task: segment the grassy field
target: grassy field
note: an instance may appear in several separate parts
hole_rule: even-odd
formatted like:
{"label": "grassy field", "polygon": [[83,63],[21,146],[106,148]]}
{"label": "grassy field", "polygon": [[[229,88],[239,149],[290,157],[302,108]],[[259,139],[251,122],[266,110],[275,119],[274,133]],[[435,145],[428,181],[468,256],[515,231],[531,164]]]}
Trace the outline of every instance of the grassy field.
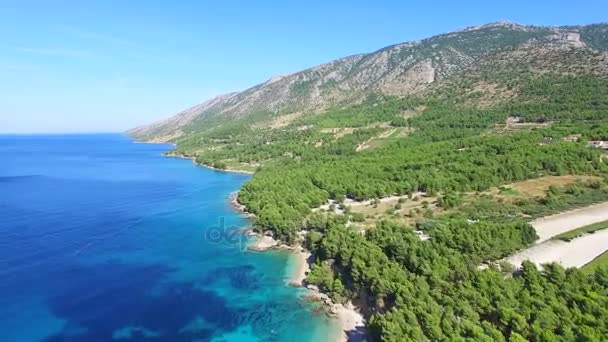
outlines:
{"label": "grassy field", "polygon": [[608,266],[608,251],[607,251],[602,254],[593,260],[582,268],[583,271],[591,273],[592,272],[597,268],[601,266]]}
{"label": "grassy field", "polygon": [[600,230],[608,228],[608,221],[600,222],[582,227],[563,233],[554,237],[554,239],[557,239],[568,242],[574,239],[583,235],[593,233]]}
{"label": "grassy field", "polygon": [[393,196],[389,198],[385,198],[375,203],[352,205],[350,207],[352,212],[363,214],[366,218],[364,222],[358,223],[357,225],[367,228],[375,226],[378,221],[385,220],[390,220],[406,224],[411,224],[422,218],[427,208],[437,214],[443,210],[436,205],[437,197],[417,194],[414,199],[410,199],[406,196]]}
{"label": "grassy field", "polygon": [[[415,200],[409,199],[406,195],[400,196],[393,196],[381,199],[378,203],[356,204],[348,204],[353,212],[365,215],[365,221],[355,224],[364,228],[374,227],[380,220],[389,220],[407,224],[412,224],[422,219],[430,210],[435,216],[454,212],[456,208],[446,209],[441,207],[437,202],[441,194],[434,196],[429,196],[417,193]],[[548,176],[509,184],[493,188],[482,193],[498,201],[514,202],[516,200],[527,199],[545,196],[550,186],[564,186],[580,181],[599,179],[599,177],[584,175],[566,175],[562,176]],[[595,224],[588,227],[584,227],[562,234],[569,239],[608,227],[608,220],[605,227],[597,228]],[[481,195],[476,192],[462,193],[462,202],[459,207],[469,204]],[[571,233],[576,235],[573,237],[567,237]]]}
{"label": "grassy field", "polygon": [[509,184],[499,187],[490,189],[485,193],[502,197],[506,200],[514,200],[522,198],[528,198],[540,196],[544,196],[549,188],[552,186],[562,186],[574,183],[581,180],[586,180],[599,179],[599,177],[583,175],[565,175],[561,176],[547,176]]}

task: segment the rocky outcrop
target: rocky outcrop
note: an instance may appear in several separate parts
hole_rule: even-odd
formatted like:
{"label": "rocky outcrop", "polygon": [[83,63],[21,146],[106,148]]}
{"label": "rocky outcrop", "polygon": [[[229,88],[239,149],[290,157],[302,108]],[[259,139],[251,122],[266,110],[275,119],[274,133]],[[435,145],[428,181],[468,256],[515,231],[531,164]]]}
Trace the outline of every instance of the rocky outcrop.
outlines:
{"label": "rocky outcrop", "polygon": [[575,32],[559,32],[555,34],[548,37],[551,40],[562,43],[562,44],[577,48],[581,48],[587,45],[582,41],[579,33]]}

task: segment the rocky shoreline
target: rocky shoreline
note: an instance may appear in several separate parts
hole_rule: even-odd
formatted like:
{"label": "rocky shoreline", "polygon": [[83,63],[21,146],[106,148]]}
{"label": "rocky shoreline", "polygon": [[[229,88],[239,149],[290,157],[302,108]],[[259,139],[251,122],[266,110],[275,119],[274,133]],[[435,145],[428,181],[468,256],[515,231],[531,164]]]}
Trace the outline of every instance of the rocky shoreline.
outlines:
{"label": "rocky shoreline", "polygon": [[238,196],[239,192],[235,191],[229,195],[229,203],[234,210],[249,218],[253,218],[255,215],[251,213],[247,212],[245,205],[241,204],[238,200]]}
{"label": "rocky shoreline", "polygon": [[[339,342],[361,342],[366,341],[367,330],[365,324],[365,320],[362,314],[350,301],[344,304],[338,303],[334,303],[329,296],[321,291],[318,287],[306,283],[306,278],[311,266],[314,261],[311,253],[300,245],[293,246],[282,243],[274,238],[271,231],[260,233],[255,232],[251,229],[246,229],[244,233],[255,237],[255,241],[246,247],[250,251],[262,252],[272,250],[286,250],[291,252],[296,264],[293,273],[288,281],[288,285],[296,287],[302,287],[307,289],[308,293],[303,297],[305,300],[322,303],[324,311],[328,317],[339,320],[340,330],[332,341]],[[247,212],[246,207],[238,201],[238,191],[230,194],[228,199],[229,203],[233,209],[249,217],[255,216]]]}
{"label": "rocky shoreline", "polygon": [[[306,276],[310,270],[310,266],[313,262],[311,253],[301,246],[293,246],[282,243],[272,237],[272,232],[258,233],[249,228],[241,230],[242,233],[255,237],[255,241],[247,246],[247,249],[252,251],[261,252],[272,250],[284,250],[292,252],[296,262],[295,270],[288,283],[289,286],[306,288],[308,293],[302,297],[305,300],[322,303],[323,310],[328,317],[338,320],[340,328],[335,337],[329,339],[332,341],[339,342],[362,342],[366,341],[367,330],[365,324],[365,319],[361,313],[350,301],[345,304],[334,303],[329,296],[321,291],[315,286],[306,283]],[[219,169],[209,165],[197,163],[194,157],[185,156],[177,153],[170,152],[164,154],[164,156],[191,160],[194,164],[217,171],[249,174],[253,174],[253,172],[243,170],[229,169]],[[255,217],[254,214],[247,212],[246,207],[238,201],[238,190],[229,195],[228,200],[231,207],[236,211],[249,218]]]}
{"label": "rocky shoreline", "polygon": [[236,173],[252,175],[255,173],[252,171],[243,170],[230,168],[222,169],[214,167],[210,165],[205,164],[196,162],[195,157],[191,157],[187,156],[177,153],[172,152],[168,152],[162,155],[165,155],[163,156],[178,158],[191,160],[193,163],[199,166],[207,168],[215,171],[231,173]]}
{"label": "rocky shoreline", "polygon": [[320,290],[317,286],[306,283],[306,277],[313,261],[311,253],[301,246],[292,246],[281,243],[268,234],[261,234],[255,233],[250,230],[247,233],[256,236],[256,241],[249,245],[248,249],[253,251],[262,252],[272,250],[286,250],[291,252],[296,264],[293,273],[289,279],[288,284],[290,286],[307,288],[307,294],[303,296],[304,300],[321,303],[323,307],[322,311],[329,317],[338,320],[340,328],[335,337],[330,341],[341,342],[361,342],[366,341],[367,330],[365,324],[365,320],[362,314],[350,301],[344,304],[338,303],[334,303],[331,298]]}
{"label": "rocky shoreline", "polygon": [[[306,287],[309,293],[303,298],[310,301],[322,303],[325,312],[328,317],[338,320],[340,329],[332,340],[338,342],[362,342],[366,341],[367,331],[364,318],[360,310],[353,305],[351,300],[344,304],[340,303],[334,303],[330,297],[321,291],[317,286],[305,283],[306,273],[302,276],[297,270],[290,283],[293,286],[299,286]],[[301,252],[309,258],[304,258],[306,261],[306,270],[309,270],[310,253],[306,252]]]}

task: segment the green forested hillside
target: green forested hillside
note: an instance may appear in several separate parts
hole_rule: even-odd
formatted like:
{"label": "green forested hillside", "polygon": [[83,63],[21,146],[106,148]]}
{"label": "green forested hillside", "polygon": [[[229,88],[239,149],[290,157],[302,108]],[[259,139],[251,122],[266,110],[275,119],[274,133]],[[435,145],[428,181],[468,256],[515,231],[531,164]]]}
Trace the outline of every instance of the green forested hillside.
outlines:
{"label": "green forested hillside", "polygon": [[[338,301],[351,298],[368,308],[371,332],[376,339],[387,341],[454,340],[521,341],[576,340],[601,341],[608,332],[608,268],[599,268],[591,274],[554,265],[539,271],[531,262],[511,275],[514,269],[493,267],[482,271],[477,268],[481,262],[497,260],[533,242],[537,236],[525,220],[582,205],[608,200],[608,168],[602,151],[587,147],[587,139],[608,139],[608,81],[605,77],[542,75],[520,83],[518,98],[484,109],[466,107],[460,99],[452,102],[435,99],[373,99],[352,109],[340,109],[297,123],[338,127],[367,127],[333,140],[319,132],[285,134],[284,139],[293,139],[290,144],[277,143],[282,157],[262,167],[242,189],[239,198],[255,216],[257,227],[272,230],[285,241],[294,241],[302,226],[309,232],[306,244],[318,259],[308,279]],[[566,174],[598,175],[605,180],[552,189],[544,198],[524,200],[516,203],[498,203],[489,196],[461,206],[452,214],[433,218],[432,212],[420,218],[417,227],[432,238],[421,242],[411,227],[384,221],[363,235],[345,223],[347,216],[334,218],[311,213],[311,209],[330,199],[341,201],[346,197],[358,200],[401,194],[439,194],[445,198],[483,191],[494,186],[543,176]],[[426,109],[394,126],[411,128],[408,135],[372,149],[357,152],[355,146],[376,133],[375,122],[392,122],[404,111],[420,107]],[[495,130],[511,116],[540,125]],[[301,141],[324,141],[320,147]],[[579,141],[566,141],[570,135],[577,135]],[[248,153],[237,148],[226,153]]]}
{"label": "green forested hillside", "polygon": [[[435,51],[450,49],[466,52],[467,61],[450,70],[419,92],[397,95],[373,90],[352,102],[338,101],[321,109],[285,113],[269,110],[253,111],[247,115],[201,117],[181,128],[174,153],[194,158],[197,162],[215,167],[256,171],[240,191],[238,199],[254,215],[254,227],[260,231],[272,231],[277,238],[290,243],[303,243],[317,259],[306,281],[318,286],[336,301],[354,300],[368,317],[372,338],[385,341],[603,341],[608,334],[608,268],[599,266],[588,272],[549,265],[541,271],[528,262],[518,271],[498,260],[534,242],[538,236],[527,222],[533,218],[608,200],[608,158],[605,151],[588,146],[588,140],[608,140],[608,65],[606,24],[555,29],[494,25],[436,37],[417,46],[416,52],[432,59]],[[540,196],[510,198],[492,195],[492,188],[509,194],[507,184],[549,176],[576,175],[588,177],[573,183],[550,187]],[[380,219],[352,211],[348,204],[396,195],[403,198]],[[404,201],[420,203],[408,213],[399,210]],[[324,211],[316,209],[331,200],[337,210]],[[375,222],[373,226],[358,224],[364,220]],[[369,55],[358,62],[373,60]]]}
{"label": "green forested hillside", "polygon": [[[478,260],[480,254],[485,255],[484,250],[468,250],[476,241],[474,237],[459,241],[441,238],[421,242],[408,228],[388,223],[383,223],[364,237],[339,225],[331,226],[323,239],[312,246],[316,254],[331,260],[334,269],[341,270],[324,277],[334,286],[326,289],[335,298],[346,296],[360,296],[375,306],[370,325],[374,337],[386,341],[465,340],[488,341],[602,341],[608,332],[606,322],[608,298],[607,268],[601,268],[591,275],[573,269],[565,270],[558,265],[549,266],[539,272],[532,263],[525,263],[522,269],[511,275],[511,270],[492,268],[480,272],[469,259]],[[452,220],[442,223],[436,236],[463,229],[472,234],[468,221]],[[530,242],[529,236],[517,234],[519,227],[506,225],[494,229],[503,233],[495,238],[513,236],[509,241],[517,239]],[[476,228],[480,241],[486,244],[491,235],[486,230],[492,228],[490,223]],[[323,279],[322,263],[314,266],[310,279]],[[335,291],[339,278],[348,290]]]}
{"label": "green forested hillside", "polygon": [[[358,200],[419,192],[453,192],[482,191],[494,186],[546,175],[581,174],[604,174],[608,169],[600,157],[602,152],[586,147],[586,139],[600,139],[608,134],[608,79],[600,77],[555,78],[544,76],[523,85],[521,99],[533,98],[546,100],[517,101],[486,110],[461,108],[457,105],[433,100],[415,103],[426,107],[423,113],[405,121],[414,131],[410,135],[377,148],[360,152],[355,151],[356,143],[367,139],[366,130],[359,135],[340,138],[324,147],[301,145],[290,153],[294,154],[261,169],[252,180],[243,187],[239,198],[251,212],[256,213],[259,225],[273,229],[283,238],[291,239],[310,209],[323,203],[328,199],[340,199],[346,197]],[[488,133],[495,125],[505,121],[509,115],[518,115],[526,121],[561,120],[550,125],[506,134]],[[399,112],[398,100],[388,100],[384,111],[371,105],[369,120],[384,120],[392,113],[395,118]],[[562,141],[571,134],[581,134],[578,142]],[[351,114],[355,121],[364,110],[358,106]],[[413,101],[404,99],[402,106],[409,106]],[[348,115],[344,114],[341,120],[348,120]],[[281,149],[290,145],[279,143]],[[558,103],[567,103],[562,108]],[[327,120],[324,115],[318,120]]]}

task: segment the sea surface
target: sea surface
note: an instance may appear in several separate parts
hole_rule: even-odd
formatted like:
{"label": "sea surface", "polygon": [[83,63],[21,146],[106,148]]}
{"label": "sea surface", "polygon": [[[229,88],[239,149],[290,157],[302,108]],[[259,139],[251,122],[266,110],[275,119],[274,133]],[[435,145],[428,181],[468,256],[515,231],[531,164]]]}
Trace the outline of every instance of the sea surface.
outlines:
{"label": "sea surface", "polygon": [[323,315],[315,314],[312,305],[301,298],[304,290],[286,286],[293,268],[293,257],[285,252],[256,253],[244,250],[247,240],[231,231],[248,226],[249,222],[231,209],[226,198],[250,178],[246,175],[218,172],[195,166],[191,161],[160,156],[172,146],[163,144],[139,144],[122,135],[101,134],[97,135],[42,135],[0,136],[0,341],[325,341],[335,328]]}

